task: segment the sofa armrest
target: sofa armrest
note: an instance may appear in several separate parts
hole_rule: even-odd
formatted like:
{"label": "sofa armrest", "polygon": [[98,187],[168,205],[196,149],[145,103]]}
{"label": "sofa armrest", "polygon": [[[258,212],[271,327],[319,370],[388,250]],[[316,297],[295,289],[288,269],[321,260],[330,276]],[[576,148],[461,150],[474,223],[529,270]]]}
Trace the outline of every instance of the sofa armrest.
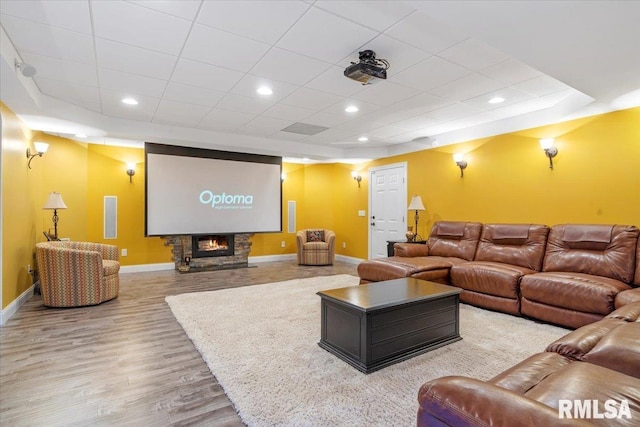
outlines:
{"label": "sofa armrest", "polygon": [[521,395],[486,382],[471,378],[459,377],[443,377],[426,383],[421,387],[418,396],[420,405],[417,422],[418,426],[436,426],[475,427],[483,426],[506,427],[555,426],[561,427],[568,426],[594,426],[582,420],[559,418],[558,410]]}
{"label": "sofa armrest", "polygon": [[329,252],[332,253],[334,252],[335,242],[335,234],[333,231],[324,229],[325,238],[325,242],[327,242],[329,247]]}
{"label": "sofa armrest", "polygon": [[428,256],[429,250],[427,245],[420,244],[404,243],[394,243],[394,255],[401,257],[413,257]]}

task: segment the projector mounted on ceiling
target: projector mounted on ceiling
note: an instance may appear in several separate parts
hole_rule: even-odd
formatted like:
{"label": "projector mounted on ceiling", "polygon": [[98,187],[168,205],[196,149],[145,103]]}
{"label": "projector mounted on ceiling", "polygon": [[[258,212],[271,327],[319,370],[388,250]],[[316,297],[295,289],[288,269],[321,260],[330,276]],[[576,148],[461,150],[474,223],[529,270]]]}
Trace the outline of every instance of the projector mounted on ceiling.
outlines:
{"label": "projector mounted on ceiling", "polygon": [[352,62],[344,71],[344,75],[349,78],[357,81],[365,85],[370,83],[372,79],[386,79],[387,75],[386,71],[390,66],[389,61],[382,59],[376,59],[374,50],[366,50],[359,52],[359,63]]}

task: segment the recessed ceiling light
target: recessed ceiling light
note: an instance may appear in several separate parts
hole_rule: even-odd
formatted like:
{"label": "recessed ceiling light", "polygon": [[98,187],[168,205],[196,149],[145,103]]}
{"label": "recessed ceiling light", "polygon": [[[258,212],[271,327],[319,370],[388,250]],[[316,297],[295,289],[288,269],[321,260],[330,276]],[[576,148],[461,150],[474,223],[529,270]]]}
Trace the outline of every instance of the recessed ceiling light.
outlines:
{"label": "recessed ceiling light", "polygon": [[123,97],[122,102],[128,105],[138,105],[138,101],[132,98],[124,98]]}
{"label": "recessed ceiling light", "polygon": [[76,136],[75,137],[81,138],[85,138],[88,136],[85,134],[79,133],[74,135]]}
{"label": "recessed ceiling light", "polygon": [[359,111],[358,107],[352,105],[345,107],[345,111],[350,113]]}
{"label": "recessed ceiling light", "polygon": [[271,88],[264,86],[261,87],[257,89],[257,93],[261,95],[271,95],[273,92]]}
{"label": "recessed ceiling light", "polygon": [[362,136],[358,138],[358,141],[363,142],[365,142],[369,140],[368,137],[364,136]]}
{"label": "recessed ceiling light", "polygon": [[505,99],[501,97],[493,97],[487,102],[491,104],[496,104],[501,103],[505,101]]}

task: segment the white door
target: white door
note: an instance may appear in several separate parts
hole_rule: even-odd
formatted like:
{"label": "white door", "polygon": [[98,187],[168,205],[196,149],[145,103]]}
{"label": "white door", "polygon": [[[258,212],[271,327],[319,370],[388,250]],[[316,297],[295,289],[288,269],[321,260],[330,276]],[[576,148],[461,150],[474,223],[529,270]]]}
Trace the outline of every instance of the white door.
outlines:
{"label": "white door", "polygon": [[406,177],[407,163],[399,163],[370,169],[369,174],[370,181],[369,230],[369,258],[387,257],[387,241],[406,239],[407,194]]}

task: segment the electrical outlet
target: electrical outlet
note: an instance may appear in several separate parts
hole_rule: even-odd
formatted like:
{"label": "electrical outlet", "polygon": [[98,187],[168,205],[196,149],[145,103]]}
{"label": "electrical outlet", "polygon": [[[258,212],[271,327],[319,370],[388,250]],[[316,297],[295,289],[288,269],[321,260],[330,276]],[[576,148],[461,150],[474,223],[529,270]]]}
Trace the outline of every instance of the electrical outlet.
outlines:
{"label": "electrical outlet", "polygon": [[128,254],[128,250],[126,249],[122,249],[121,252],[121,256],[126,257]]}
{"label": "electrical outlet", "polygon": [[342,248],[346,248],[346,242],[342,242]]}
{"label": "electrical outlet", "polygon": [[29,274],[32,273],[31,266],[29,263],[27,266],[27,271]]}
{"label": "electrical outlet", "polygon": [[286,247],[286,245],[285,241],[281,241],[281,247],[284,248]]}

